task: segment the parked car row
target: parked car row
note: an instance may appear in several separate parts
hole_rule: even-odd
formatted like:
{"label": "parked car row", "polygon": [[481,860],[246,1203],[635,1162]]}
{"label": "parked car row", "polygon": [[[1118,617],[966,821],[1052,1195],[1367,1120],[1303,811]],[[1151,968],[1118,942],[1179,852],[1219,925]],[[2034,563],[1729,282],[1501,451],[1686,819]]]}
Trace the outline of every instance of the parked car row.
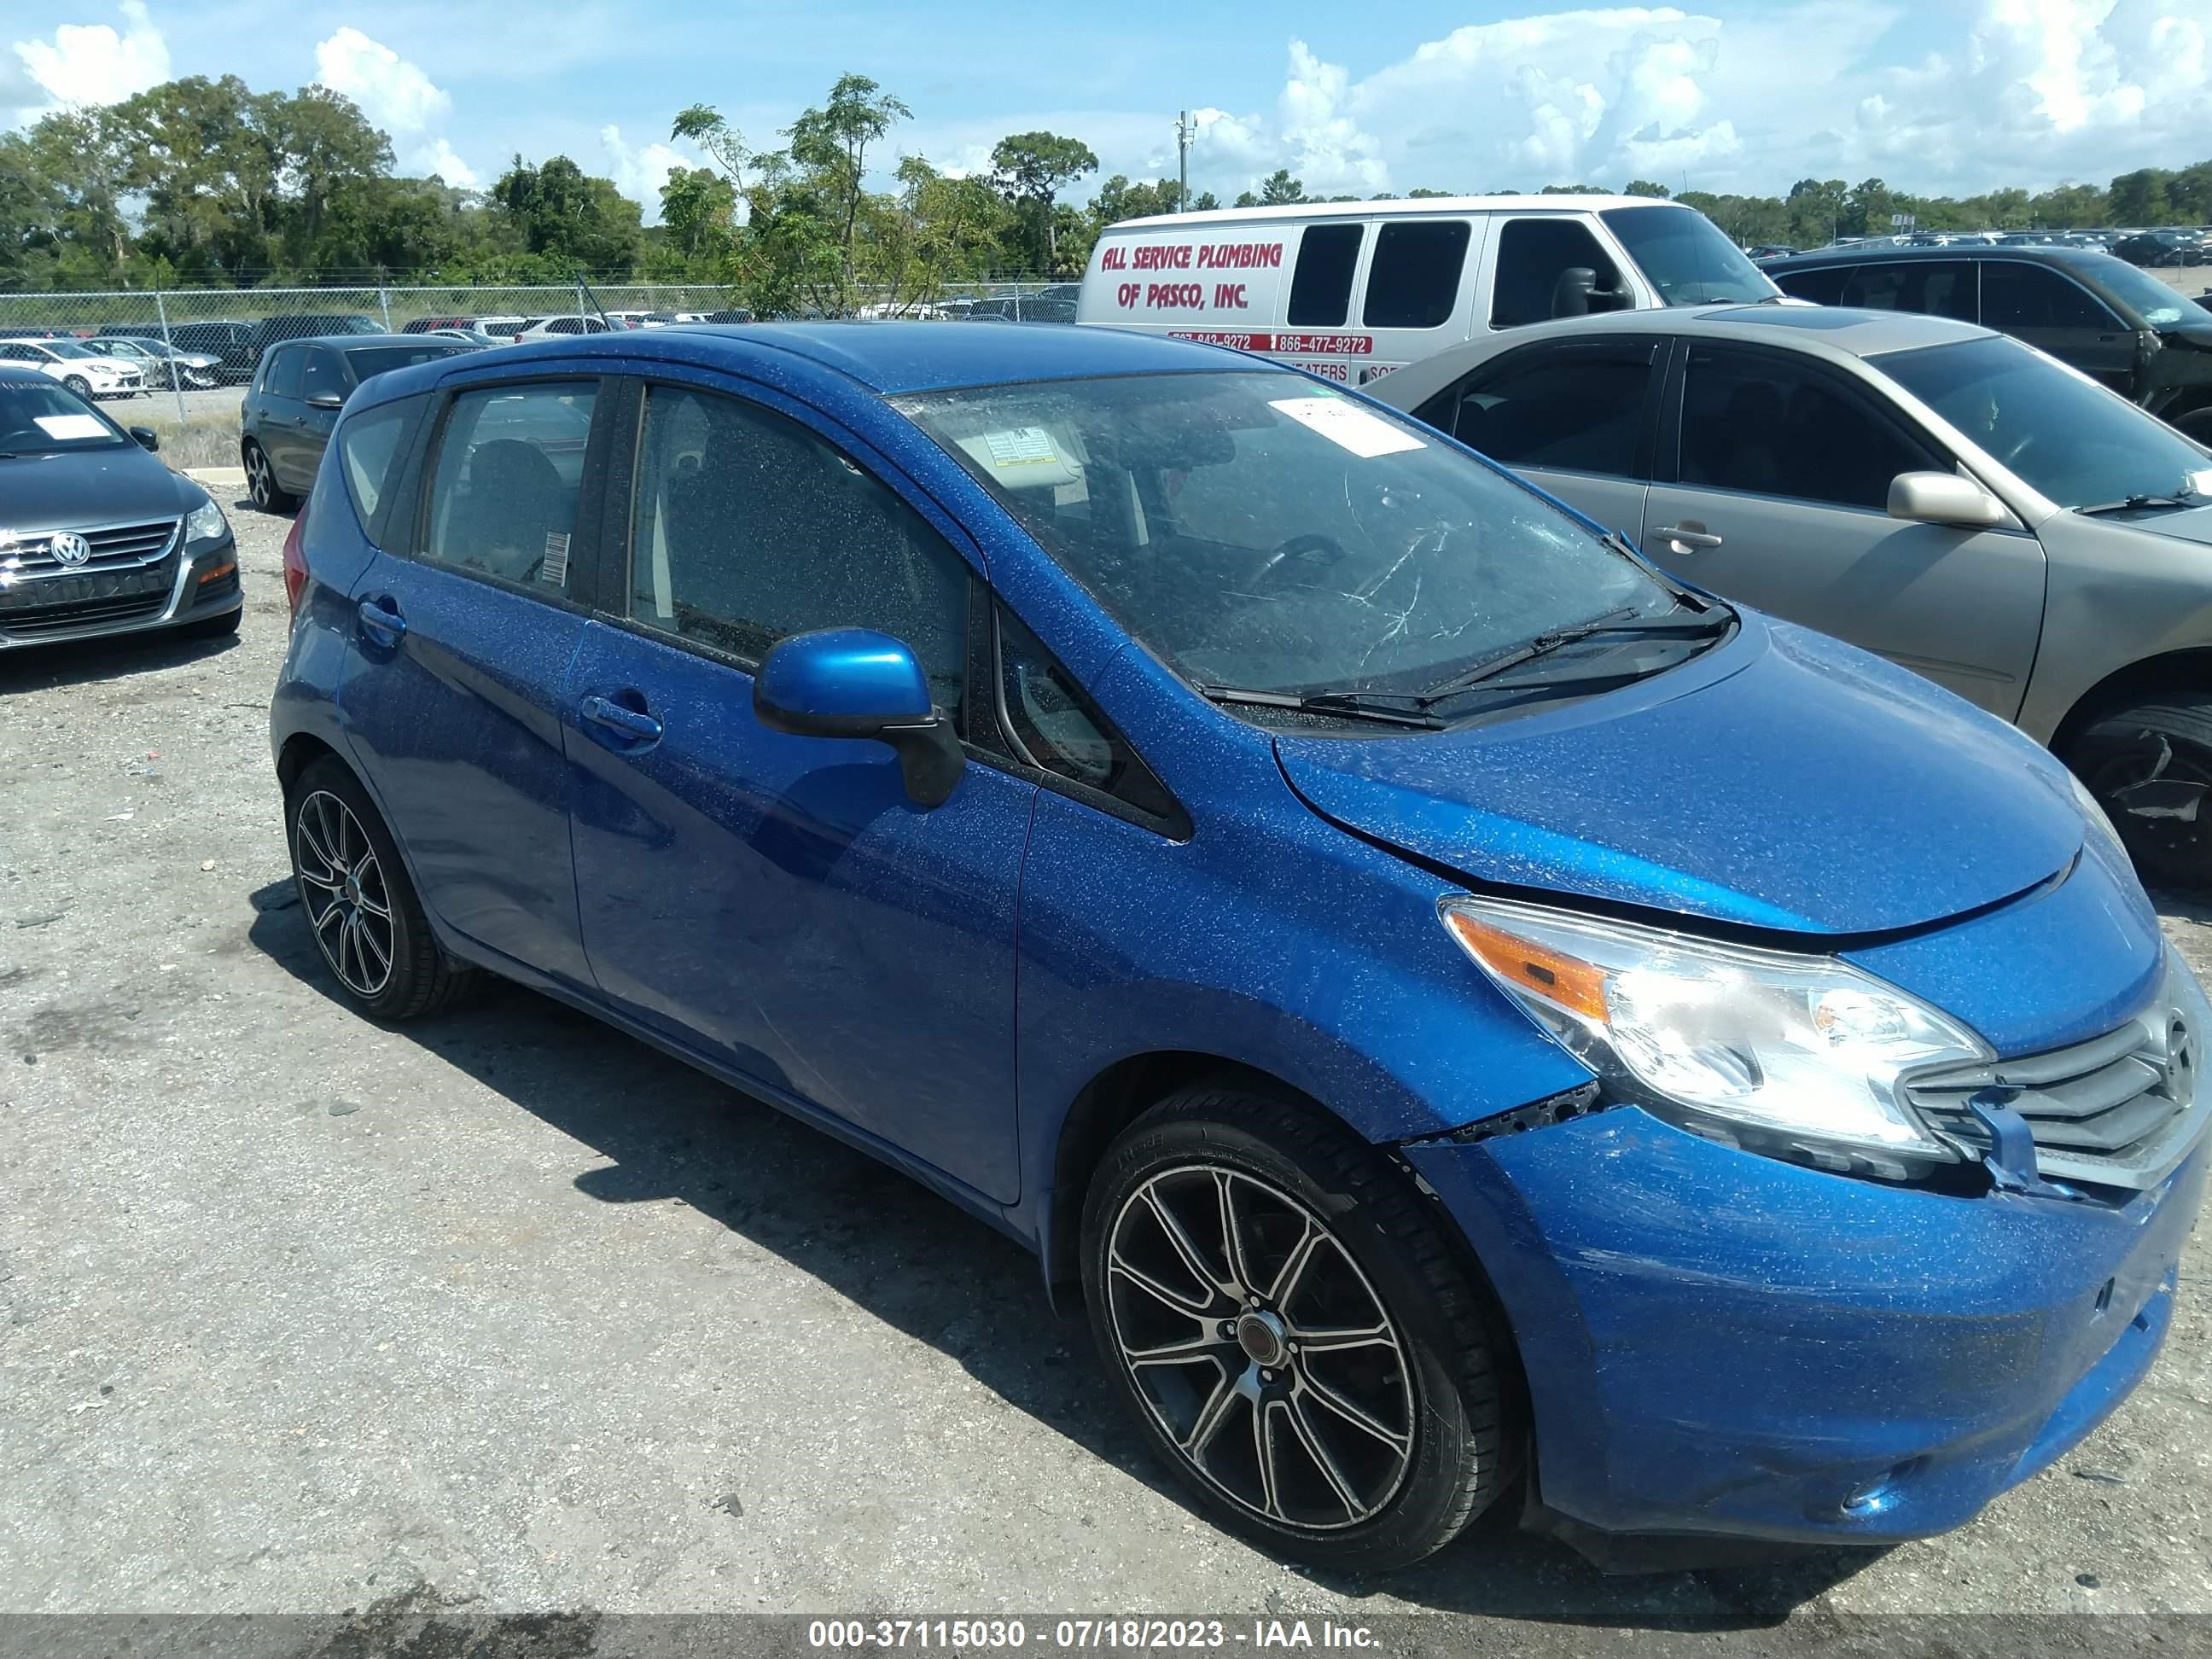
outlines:
{"label": "parked car row", "polygon": [[[533,985],[874,1153],[1036,1250],[1052,1294],[1087,1306],[1108,1387],[1200,1509],[1277,1550],[1356,1571],[1427,1554],[1522,1479],[1528,1519],[1602,1556],[1650,1534],[1867,1545],[1946,1529],[2063,1455],[2143,1378],[2173,1314],[2178,1255],[2203,1197],[2212,1104],[2195,1063],[2212,1008],[2160,932],[2103,807],[2003,711],[2045,737],[2110,648],[2206,608],[2161,502],[2203,453],[2122,400],[1996,332],[1941,318],[1711,302],[1547,321],[1415,361],[1378,389],[1535,471],[1586,518],[1420,421],[1257,356],[1121,329],[952,329],[916,323],[611,334],[425,362],[369,380],[343,408],[283,557],[293,622],[270,720],[302,923],[344,997],[380,1021],[450,1008],[486,973]],[[1518,207],[1464,236],[1473,289],[1391,272],[1379,245],[1254,280],[1394,319],[1589,295],[1593,246],[1629,298],[1743,276],[1680,226],[1562,217],[1585,241],[1547,285],[1513,245]],[[1891,662],[1719,594],[1764,580],[1772,600],[1944,674],[1983,708]],[[2106,797],[2186,817],[2205,775],[2166,767]]]}
{"label": "parked car row", "polygon": [[0,366],[27,369],[59,382],[81,398],[137,397],[147,391],[144,369],[138,363],[105,356],[74,340],[54,338],[0,338]]}

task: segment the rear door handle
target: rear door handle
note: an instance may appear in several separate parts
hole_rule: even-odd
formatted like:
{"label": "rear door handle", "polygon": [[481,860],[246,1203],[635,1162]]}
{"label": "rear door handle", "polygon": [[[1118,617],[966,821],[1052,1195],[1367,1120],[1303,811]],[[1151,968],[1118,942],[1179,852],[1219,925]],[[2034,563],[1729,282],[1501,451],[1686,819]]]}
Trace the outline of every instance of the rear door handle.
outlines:
{"label": "rear door handle", "polygon": [[1651,532],[1652,538],[1667,543],[1671,550],[1678,553],[1717,549],[1723,544],[1723,538],[1706,532],[1701,526],[1694,527],[1686,525],[1656,529]]}
{"label": "rear door handle", "polygon": [[595,695],[584,697],[580,706],[580,714],[586,720],[619,733],[635,741],[649,744],[659,741],[664,732],[663,722],[648,713],[633,709],[606,697]]}
{"label": "rear door handle", "polygon": [[403,617],[374,599],[365,599],[357,605],[357,617],[364,633],[374,637],[381,643],[395,642],[406,633],[407,625]]}

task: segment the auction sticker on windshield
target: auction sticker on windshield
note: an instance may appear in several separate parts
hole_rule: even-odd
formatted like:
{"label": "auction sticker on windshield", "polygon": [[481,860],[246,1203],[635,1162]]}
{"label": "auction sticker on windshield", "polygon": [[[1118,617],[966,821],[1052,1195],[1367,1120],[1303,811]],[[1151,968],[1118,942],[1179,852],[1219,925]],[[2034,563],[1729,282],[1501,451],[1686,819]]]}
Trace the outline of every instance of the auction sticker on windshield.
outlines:
{"label": "auction sticker on windshield", "polygon": [[1354,404],[1325,397],[1272,400],[1269,406],[1364,459],[1425,448],[1425,442]]}
{"label": "auction sticker on windshield", "polygon": [[37,425],[50,437],[59,440],[96,439],[108,436],[108,428],[94,416],[78,414],[33,416]]}

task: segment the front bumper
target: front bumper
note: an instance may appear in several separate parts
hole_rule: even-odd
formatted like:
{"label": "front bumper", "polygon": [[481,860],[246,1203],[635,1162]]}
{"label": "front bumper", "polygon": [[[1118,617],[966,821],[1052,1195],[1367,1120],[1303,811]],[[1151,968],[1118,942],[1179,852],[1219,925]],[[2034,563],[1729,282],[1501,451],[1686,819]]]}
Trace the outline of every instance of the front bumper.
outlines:
{"label": "front bumper", "polygon": [[1488,1272],[1515,1334],[1529,1389],[1540,1503],[1577,1526],[1611,1534],[1702,1534],[1827,1545],[1887,1542],[1949,1530],[2069,1449],[2126,1396],[2150,1366],[2170,1320],[2178,1259],[2201,1202],[2212,1154],[2203,1141],[2159,1186],[2110,1206],[2002,1194],[1958,1198],[1823,1174],[1703,1141],[1629,1107],[1479,1143],[1419,1142],[1401,1150],[1465,1233]]}
{"label": "front bumper", "polygon": [[219,541],[171,552],[157,562],[143,566],[37,578],[0,590],[0,653],[43,645],[187,625],[224,616],[243,606],[234,538],[228,531]]}

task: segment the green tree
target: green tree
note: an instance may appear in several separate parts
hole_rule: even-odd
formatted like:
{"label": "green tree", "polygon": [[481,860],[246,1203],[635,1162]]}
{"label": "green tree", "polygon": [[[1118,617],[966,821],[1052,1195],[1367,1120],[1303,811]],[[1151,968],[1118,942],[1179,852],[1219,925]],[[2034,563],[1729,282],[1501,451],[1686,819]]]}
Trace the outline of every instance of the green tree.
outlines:
{"label": "green tree", "polygon": [[1632,179],[1626,186],[1623,193],[1628,196],[1659,199],[1670,199],[1671,192],[1666,186],[1653,181],[1644,179]]}
{"label": "green tree", "polygon": [[734,189],[744,189],[744,165],[754,156],[739,131],[721,117],[712,105],[695,104],[678,112],[672,125],[671,138],[690,141],[721,167]]}
{"label": "green tree", "polygon": [[1089,147],[1079,140],[1039,131],[1006,136],[994,149],[991,160],[994,183],[1003,197],[1013,206],[1029,234],[1036,270],[1057,271],[1059,220],[1054,210],[1058,190],[1098,167],[1097,158]]}
{"label": "green tree", "polygon": [[1214,211],[1219,209],[1220,204],[1217,196],[1212,191],[1203,191],[1194,198],[1190,205],[1194,211]]}
{"label": "green tree", "polygon": [[1232,206],[1237,208],[1249,208],[1260,205],[1259,198],[1249,190],[1242,192],[1233,200]]}
{"label": "green tree", "polygon": [[1407,199],[1423,199],[1447,198],[1455,193],[1450,191],[1419,187],[1407,191]]}
{"label": "green tree", "polygon": [[691,168],[673,167],[659,191],[661,217],[668,242],[687,260],[715,261],[728,254],[735,229],[736,189],[729,179],[708,168]]}
{"label": "green tree", "polygon": [[1291,176],[1286,168],[1279,168],[1261,183],[1258,198],[1259,205],[1278,205],[1299,204],[1307,199],[1302,181]]}
{"label": "green tree", "polygon": [[910,117],[911,112],[902,100],[882,91],[875,80],[847,73],[836,81],[824,107],[807,109],[787,132],[792,161],[817,175],[842,219],[841,243],[849,257],[864,188],[866,153],[870,144],[884,137],[897,121]]}
{"label": "green tree", "polygon": [[628,272],[638,255],[643,240],[639,204],[621,196],[609,179],[587,175],[569,158],[557,155],[535,167],[517,155],[510,168],[493,186],[489,196],[520,232],[524,250],[532,254],[552,256],[596,273]]}
{"label": "green tree", "polygon": [[2174,216],[2168,192],[2170,173],[2160,168],[2142,168],[2113,178],[2109,189],[2110,209],[2114,220],[2122,226],[2156,226],[2169,222]]}

